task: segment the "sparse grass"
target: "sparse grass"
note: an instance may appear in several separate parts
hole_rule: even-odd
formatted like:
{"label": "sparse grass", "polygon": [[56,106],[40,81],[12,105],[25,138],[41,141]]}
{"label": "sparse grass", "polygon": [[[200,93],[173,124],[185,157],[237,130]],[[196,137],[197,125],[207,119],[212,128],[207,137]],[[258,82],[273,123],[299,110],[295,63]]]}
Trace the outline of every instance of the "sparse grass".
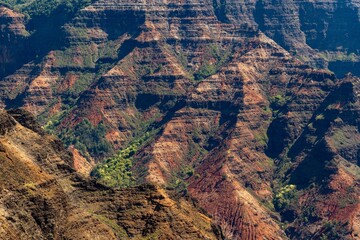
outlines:
{"label": "sparse grass", "polygon": [[78,46],[73,46],[62,51],[54,51],[54,53],[56,60],[54,66],[54,67],[61,68],[73,68],[84,69],[88,68],[92,69],[95,68],[95,62],[97,61],[98,57],[97,53],[92,50],[90,45],[76,45]]}
{"label": "sparse grass", "polygon": [[345,196],[346,197],[340,199],[339,203],[339,207],[341,208],[345,208],[351,205],[357,204],[359,201],[358,199],[350,195],[349,195]]}
{"label": "sparse grass", "polygon": [[324,120],[325,118],[326,117],[322,114],[320,114],[316,116],[315,119],[317,121]]}
{"label": "sparse grass", "polygon": [[119,237],[121,239],[128,238],[128,236],[126,232],[122,227],[118,225],[116,221],[108,218],[102,215],[94,214],[93,215],[93,216],[110,227],[114,230],[118,238]]}
{"label": "sparse grass", "polygon": [[283,108],[290,99],[288,96],[284,96],[280,94],[274,96],[269,99],[270,103],[270,107],[274,110],[279,110],[277,109]]}
{"label": "sparse grass", "polygon": [[342,148],[354,146],[355,143],[356,145],[356,141],[353,140],[354,136],[356,136],[357,130],[355,129],[339,129],[335,131],[334,131],[331,137],[334,142],[336,147],[338,148]]}
{"label": "sparse grass", "polygon": [[160,230],[156,230],[156,231],[152,233],[149,235],[143,237],[144,240],[158,240],[160,235],[161,235],[161,234]]}
{"label": "sparse grass", "polygon": [[263,146],[266,146],[268,142],[268,137],[266,133],[267,132],[261,132],[263,133],[259,132],[261,133],[255,133],[254,136],[255,140],[260,144]]}
{"label": "sparse grass", "polygon": [[53,11],[57,9],[61,9],[63,13],[71,13],[75,12],[79,9],[90,4],[91,4],[92,0],[0,0],[0,4],[3,4],[25,14],[30,18],[42,16],[43,17],[50,16]]}
{"label": "sparse grass", "polygon": [[230,56],[230,50],[223,47],[220,47],[214,44],[211,44],[205,54],[205,58],[202,64],[199,68],[193,75],[195,80],[201,80],[206,78],[216,73],[228,60]]}

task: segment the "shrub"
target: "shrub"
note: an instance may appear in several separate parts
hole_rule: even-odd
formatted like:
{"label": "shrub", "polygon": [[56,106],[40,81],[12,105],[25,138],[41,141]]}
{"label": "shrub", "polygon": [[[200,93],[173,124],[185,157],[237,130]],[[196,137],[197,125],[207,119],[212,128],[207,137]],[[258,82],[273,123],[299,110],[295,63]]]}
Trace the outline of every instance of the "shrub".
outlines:
{"label": "shrub", "polygon": [[273,200],[274,205],[277,210],[281,210],[285,208],[290,204],[291,200],[295,197],[296,191],[296,186],[291,184],[292,185],[287,185],[284,187],[280,189],[280,190],[275,196]]}
{"label": "shrub", "polygon": [[132,170],[133,164],[133,157],[144,144],[156,133],[156,130],[153,134],[147,132],[141,137],[135,140],[124,149],[119,151],[115,156],[109,158],[95,168],[91,174],[93,176],[99,180],[102,183],[108,186],[115,187],[126,187],[133,186],[135,183],[133,176]]}
{"label": "shrub", "polygon": [[105,137],[107,130],[103,123],[98,124],[97,126],[93,126],[88,119],[85,119],[77,125],[72,129],[64,130],[60,133],[60,137],[67,146],[74,145],[83,155],[88,156],[87,152],[92,156],[98,157],[102,157],[112,152],[112,148],[111,144],[107,141]]}
{"label": "shrub", "polygon": [[326,117],[322,114],[320,114],[316,116],[315,119],[317,121],[324,120],[325,118]]}
{"label": "shrub", "polygon": [[131,168],[133,167],[131,155],[132,150],[128,148],[121,151],[114,156],[106,160],[103,164],[99,164],[93,171],[92,175],[99,179],[99,181],[106,185],[113,187],[130,187],[133,183]]}
{"label": "shrub", "polygon": [[322,229],[322,233],[320,239],[322,240],[341,239],[347,239],[347,235],[349,234],[348,227],[348,223],[343,223],[335,221],[329,221],[325,222]]}
{"label": "shrub", "polygon": [[30,15],[31,17],[40,16],[48,16],[56,9],[60,9],[65,13],[72,13],[85,6],[90,4],[92,2],[89,0],[37,0],[30,2],[30,4],[26,4],[23,6],[19,6],[21,11],[26,13]]}
{"label": "shrub", "polygon": [[285,106],[288,100],[288,97],[285,97],[279,94],[270,98],[270,106],[271,108],[277,110],[275,109],[279,109]]}
{"label": "shrub", "polygon": [[209,64],[203,64],[198,71],[194,74],[195,80],[201,80],[212,75],[216,73],[216,66]]}
{"label": "shrub", "polygon": [[[205,59],[203,63],[197,72],[194,73],[194,76],[195,80],[201,80],[206,78],[214,74],[226,63],[229,58],[231,54],[230,50],[228,49],[221,48],[214,44],[210,46],[205,53]],[[211,60],[215,60],[215,63],[211,63],[210,64]]]}

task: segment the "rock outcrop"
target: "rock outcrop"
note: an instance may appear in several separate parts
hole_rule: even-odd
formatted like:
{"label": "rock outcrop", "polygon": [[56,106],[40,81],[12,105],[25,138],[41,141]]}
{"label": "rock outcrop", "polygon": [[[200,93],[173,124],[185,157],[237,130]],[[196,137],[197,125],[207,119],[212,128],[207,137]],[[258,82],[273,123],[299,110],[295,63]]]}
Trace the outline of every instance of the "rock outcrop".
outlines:
{"label": "rock outcrop", "polygon": [[56,239],[60,238],[71,239],[134,239],[152,238],[161,239],[217,239],[220,235],[216,236],[214,232],[220,233],[208,217],[198,212],[192,204],[183,200],[177,201],[172,200],[165,191],[153,185],[145,185],[124,190],[116,190],[106,187],[76,173],[67,163],[71,161],[70,153],[63,148],[62,143],[51,136],[41,134],[23,126],[16,119],[26,119],[28,123],[32,118],[12,112],[8,113],[1,111],[0,116],[1,126],[0,135],[0,159],[1,163],[0,186],[1,191],[0,206],[0,238],[7,239]]}
{"label": "rock outcrop", "polygon": [[21,67],[21,63],[26,59],[24,55],[26,55],[26,40],[29,34],[26,29],[23,15],[0,5],[0,39],[1,43],[0,48],[0,78],[2,78],[9,74],[13,73],[17,68]]}
{"label": "rock outcrop", "polygon": [[[76,169],[88,173],[93,162],[100,163],[92,173],[102,182],[124,187],[122,180],[126,179],[126,186],[149,183],[166,188],[176,196],[189,196],[220,226],[223,236],[230,239],[301,239],[315,237],[357,237],[359,216],[358,186],[359,168],[358,78],[349,75],[341,81],[330,70],[313,68],[309,64],[325,67],[331,61],[351,62],[355,65],[358,58],[359,8],[357,1],[349,1],[343,4],[336,1],[220,1],[216,0],[160,1],[101,0],[79,10],[76,15],[63,24],[61,47],[50,49],[41,60],[31,61],[0,81],[0,100],[3,107],[10,108],[21,107],[35,114],[46,130],[56,134],[73,150]],[[87,192],[77,191],[74,196],[87,199]],[[115,218],[110,212],[106,218],[112,223]],[[129,237],[139,230],[126,230]],[[197,227],[196,234],[206,234]],[[353,37],[338,39],[346,34]],[[84,157],[92,163],[84,163]],[[165,227],[158,230],[165,233]]]}

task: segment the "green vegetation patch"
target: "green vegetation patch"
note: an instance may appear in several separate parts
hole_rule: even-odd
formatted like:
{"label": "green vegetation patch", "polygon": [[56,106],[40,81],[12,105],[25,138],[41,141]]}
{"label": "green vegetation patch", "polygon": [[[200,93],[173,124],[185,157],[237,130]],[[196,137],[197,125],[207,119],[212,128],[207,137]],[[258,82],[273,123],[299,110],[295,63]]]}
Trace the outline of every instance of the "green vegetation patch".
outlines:
{"label": "green vegetation patch", "polygon": [[290,100],[288,96],[284,96],[280,94],[274,96],[269,99],[270,102],[270,106],[273,110],[277,110],[284,107],[289,100]]}
{"label": "green vegetation patch", "polygon": [[88,37],[87,29],[82,27],[75,27],[67,25],[65,28],[67,33],[73,37],[74,38],[84,41],[89,40],[89,35]]}
{"label": "green vegetation patch", "polygon": [[89,157],[88,154],[92,156],[98,157],[102,157],[107,155],[112,152],[112,147],[110,143],[106,140],[105,136],[107,132],[105,125],[101,123],[96,126],[94,126],[90,123],[88,119],[85,119],[77,125],[71,129],[65,129],[60,132],[60,137],[63,142],[68,146],[73,145],[85,156]]}
{"label": "green vegetation patch", "polygon": [[136,139],[132,142],[127,147],[120,151],[112,157],[109,158],[95,168],[91,174],[93,176],[99,180],[99,182],[111,187],[129,187],[135,185],[135,178],[134,180],[132,169],[134,161],[134,155],[147,143],[155,136],[158,130],[153,130],[155,131],[145,133],[141,138]]}
{"label": "green vegetation patch", "polygon": [[349,235],[348,227],[348,223],[343,223],[336,221],[329,221],[325,222],[322,229],[322,233],[319,239],[322,240],[342,239],[347,239],[348,233]]}
{"label": "green vegetation patch", "polygon": [[121,44],[119,41],[109,41],[105,44],[99,45],[99,58],[104,59],[112,59],[116,60],[118,57],[118,50]]}
{"label": "green vegetation patch", "polygon": [[125,149],[120,151],[114,156],[108,159],[103,163],[98,165],[94,170],[92,174],[94,176],[102,183],[108,186],[115,187],[130,187],[133,183],[132,174],[131,169],[133,165],[133,161],[132,157],[136,152],[140,144],[139,142],[135,142]]}
{"label": "green vegetation patch", "polygon": [[194,73],[194,76],[195,80],[201,80],[216,73],[217,72],[217,68],[216,66],[212,64],[207,63],[203,65],[202,65],[197,72]]}
{"label": "green vegetation patch", "polygon": [[278,193],[275,196],[273,200],[274,205],[276,209],[281,210],[287,207],[296,196],[296,186],[291,184],[289,185],[287,185],[280,189]]}
{"label": "green vegetation patch", "polygon": [[[197,80],[202,80],[214,74],[226,63],[230,56],[230,50],[225,48],[220,47],[214,44],[213,43],[205,53],[205,59],[199,69],[195,72],[194,73],[194,79]],[[211,62],[214,61],[214,63]]]}
{"label": "green vegetation patch", "polygon": [[98,57],[97,53],[93,51],[90,45],[79,45],[77,46],[73,46],[64,50],[65,51],[55,51],[55,55],[56,61],[54,65],[54,67],[63,68],[70,68],[68,67],[77,68],[95,68],[95,62],[97,61]]}
{"label": "green vegetation patch", "polygon": [[356,62],[360,61],[360,56],[354,53],[340,50],[341,51],[324,51],[319,54],[320,56],[328,61],[343,61],[352,62]]}
{"label": "green vegetation patch", "polygon": [[93,73],[80,73],[76,76],[78,76],[73,86],[67,90],[69,94],[69,95],[73,95],[77,97],[79,94],[89,88],[89,87],[94,80],[95,78],[95,74]]}
{"label": "green vegetation patch", "polygon": [[42,16],[50,16],[53,11],[60,8],[62,12],[66,14],[75,12],[80,9],[92,3],[92,0],[0,0],[0,4],[2,4],[6,6],[14,9],[25,14],[30,18]]}
{"label": "green vegetation patch", "polygon": [[255,140],[261,145],[263,146],[267,146],[268,140],[269,140],[266,132],[257,132],[259,133],[255,133],[254,136]]}
{"label": "green vegetation patch", "polygon": [[187,195],[187,190],[188,184],[185,180],[194,175],[194,169],[192,166],[186,165],[182,165],[178,171],[173,175],[168,186],[167,185],[167,189],[171,190],[175,190],[175,193],[177,193],[183,196]]}
{"label": "green vegetation patch", "polygon": [[357,130],[356,127],[348,126],[350,127],[343,127],[339,129],[337,129],[333,132],[331,137],[336,147],[340,149],[345,148],[354,147],[355,149],[357,142],[357,140],[360,139],[360,135]]}

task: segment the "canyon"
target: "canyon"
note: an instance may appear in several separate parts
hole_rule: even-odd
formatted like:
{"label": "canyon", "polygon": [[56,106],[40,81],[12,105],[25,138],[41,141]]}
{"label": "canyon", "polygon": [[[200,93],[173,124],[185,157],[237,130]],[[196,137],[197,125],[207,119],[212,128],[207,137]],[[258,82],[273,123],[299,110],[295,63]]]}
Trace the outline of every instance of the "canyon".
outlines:
{"label": "canyon", "polygon": [[30,114],[19,111],[2,111],[0,115],[1,129],[0,144],[1,178],[0,182],[1,190],[1,196],[0,233],[2,238],[9,239],[121,239],[130,237],[134,239],[181,239],[179,236],[189,239],[216,239],[216,227],[206,215],[199,213],[194,206],[184,201],[175,202],[162,190],[153,185],[145,185],[124,190],[115,190],[100,184],[78,173],[70,166],[72,162],[71,154],[67,151],[59,140],[45,133],[35,122]]}
{"label": "canyon", "polygon": [[[358,239],[360,234],[359,187],[360,170],[359,95],[360,3],[355,0],[340,1],[244,0],[121,0],[71,1],[72,7],[61,3],[42,13],[37,0],[27,5],[15,5],[5,1],[0,7],[0,105],[4,110],[2,114],[3,176],[15,175],[2,180],[1,187],[19,200],[20,207],[9,204],[7,197],[3,197],[2,232],[23,237],[30,233],[19,226],[36,227],[34,238],[50,239],[65,236],[69,238],[96,236],[108,238],[208,239]],[[46,158],[44,148],[55,155]],[[8,218],[12,211],[16,213],[14,219]],[[78,233],[71,226],[82,227]],[[62,209],[65,215],[54,214]]]}

